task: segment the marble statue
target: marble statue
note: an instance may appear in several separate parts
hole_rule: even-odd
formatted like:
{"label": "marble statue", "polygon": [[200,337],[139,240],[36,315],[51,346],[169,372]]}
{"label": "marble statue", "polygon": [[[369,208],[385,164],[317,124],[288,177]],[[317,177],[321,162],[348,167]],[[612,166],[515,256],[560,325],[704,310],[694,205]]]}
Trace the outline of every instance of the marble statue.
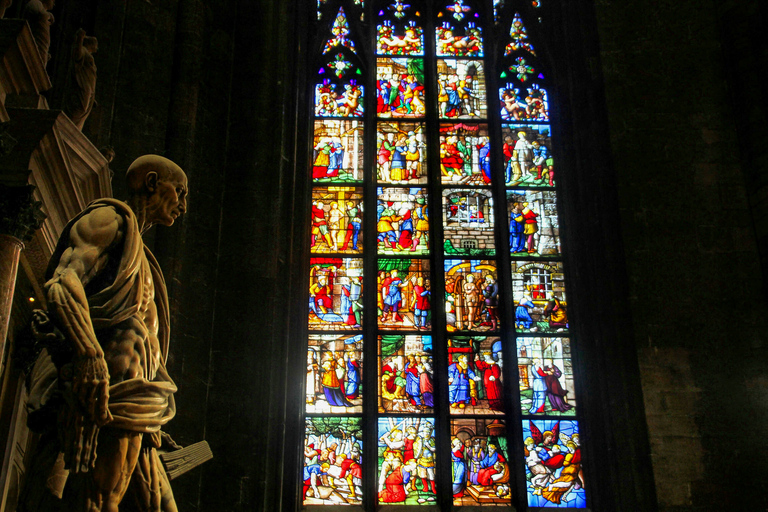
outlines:
{"label": "marble statue", "polygon": [[93,55],[98,49],[98,42],[96,38],[87,36],[82,28],[77,31],[72,50],[72,59],[73,63],[72,72],[72,90],[69,95],[66,107],[66,111],[73,123],[81,130],[92,109],[95,102],[95,91],[97,76],[97,71]]}
{"label": "marble statue", "polygon": [[51,26],[54,22],[54,15],[50,12],[53,8],[56,0],[29,0],[29,2],[24,6],[22,16],[29,24],[32,34],[44,67],[51,58],[49,51],[50,43],[50,34]]}
{"label": "marble statue", "polygon": [[28,471],[18,511],[177,511],[176,504],[159,453],[181,448],[161,429],[175,414],[174,394],[177,388],[165,369],[169,345],[168,299],[163,275],[153,255],[144,244],[141,236],[153,225],[171,226],[187,209],[187,177],[179,166],[162,156],[148,155],[136,159],[127,170],[128,197],[125,202],[109,198],[96,200],[65,226],[46,272],[47,311],[35,311],[32,329],[43,348],[29,376],[28,425],[42,435]]}

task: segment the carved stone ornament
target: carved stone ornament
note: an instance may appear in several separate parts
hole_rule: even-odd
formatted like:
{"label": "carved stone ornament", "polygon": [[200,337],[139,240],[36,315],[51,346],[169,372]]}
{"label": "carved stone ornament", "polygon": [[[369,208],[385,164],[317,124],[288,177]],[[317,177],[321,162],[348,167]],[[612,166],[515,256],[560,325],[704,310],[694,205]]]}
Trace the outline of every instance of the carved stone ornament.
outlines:
{"label": "carved stone ornament", "polygon": [[36,230],[40,228],[47,215],[41,211],[42,202],[33,200],[34,186],[30,185],[17,187],[0,184],[0,233],[9,235],[26,242],[30,240]]}

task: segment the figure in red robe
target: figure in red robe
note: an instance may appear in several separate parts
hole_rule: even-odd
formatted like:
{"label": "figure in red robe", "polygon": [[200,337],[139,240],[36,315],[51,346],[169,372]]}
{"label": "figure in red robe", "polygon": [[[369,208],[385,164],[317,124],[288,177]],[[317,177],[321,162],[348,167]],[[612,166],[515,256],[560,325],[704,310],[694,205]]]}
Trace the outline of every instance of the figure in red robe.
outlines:
{"label": "figure in red robe", "polygon": [[500,379],[501,373],[499,365],[493,359],[490,353],[485,353],[484,359],[475,363],[477,369],[483,372],[483,381],[485,388],[487,398],[489,402],[489,408],[496,411],[503,411],[503,402],[502,387]]}

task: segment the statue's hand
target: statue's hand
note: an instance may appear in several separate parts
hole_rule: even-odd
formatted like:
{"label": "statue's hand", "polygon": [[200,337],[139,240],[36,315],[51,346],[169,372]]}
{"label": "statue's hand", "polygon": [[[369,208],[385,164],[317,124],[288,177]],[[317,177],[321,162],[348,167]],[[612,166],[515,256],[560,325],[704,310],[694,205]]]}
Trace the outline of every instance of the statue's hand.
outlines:
{"label": "statue's hand", "polygon": [[36,341],[43,343],[49,343],[62,338],[62,334],[58,333],[53,323],[48,315],[44,310],[37,309],[32,312],[31,330]]}
{"label": "statue's hand", "polygon": [[70,411],[68,425],[65,431],[65,450],[64,455],[65,467],[70,469],[74,473],[85,473],[95,466],[97,454],[97,439],[99,431],[99,426],[88,418],[87,418],[77,411]]}
{"label": "statue's hand", "polygon": [[163,431],[160,431],[160,450],[165,451],[173,451],[182,449],[183,447],[175,442],[169,434]]}
{"label": "statue's hand", "polygon": [[84,418],[101,427],[113,420],[108,408],[109,390],[109,374],[106,363],[103,357],[81,357],[75,359],[74,364],[72,390]]}

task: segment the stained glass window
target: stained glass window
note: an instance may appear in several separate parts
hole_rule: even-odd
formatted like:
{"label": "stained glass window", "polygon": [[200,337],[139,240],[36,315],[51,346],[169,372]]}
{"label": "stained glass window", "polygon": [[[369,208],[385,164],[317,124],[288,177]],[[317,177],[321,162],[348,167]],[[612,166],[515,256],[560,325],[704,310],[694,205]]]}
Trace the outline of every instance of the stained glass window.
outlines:
{"label": "stained glass window", "polygon": [[[587,507],[580,446],[580,415],[572,354],[579,346],[571,325],[560,229],[559,202],[549,96],[551,85],[532,23],[542,22],[541,1],[318,0],[309,91],[314,106],[308,121],[308,179],[311,185],[308,298],[306,395],[301,497],[304,506],[355,505],[369,511],[396,505],[532,509]],[[503,40],[487,40],[491,33],[503,34]]]}

